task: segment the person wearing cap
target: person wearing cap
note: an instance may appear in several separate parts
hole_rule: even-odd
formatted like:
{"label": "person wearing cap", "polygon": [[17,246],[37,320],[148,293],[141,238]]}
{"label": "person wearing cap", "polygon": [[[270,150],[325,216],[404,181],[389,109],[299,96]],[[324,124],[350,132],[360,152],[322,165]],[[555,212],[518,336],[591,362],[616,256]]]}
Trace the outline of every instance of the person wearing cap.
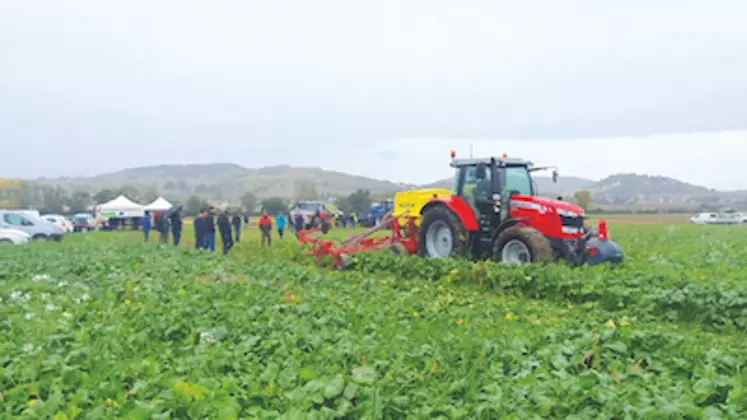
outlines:
{"label": "person wearing cap", "polygon": [[261,245],[264,246],[266,241],[268,246],[271,246],[271,241],[272,219],[268,215],[267,211],[263,211],[261,217],[259,218],[258,225],[262,235],[261,240]]}

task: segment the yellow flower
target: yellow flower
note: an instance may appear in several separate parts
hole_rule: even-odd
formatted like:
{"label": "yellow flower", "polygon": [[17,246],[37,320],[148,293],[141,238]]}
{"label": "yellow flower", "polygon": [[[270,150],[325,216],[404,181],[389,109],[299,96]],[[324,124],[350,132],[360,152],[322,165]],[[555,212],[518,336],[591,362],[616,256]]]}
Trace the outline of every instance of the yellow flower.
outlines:
{"label": "yellow flower", "polygon": [[414,312],[416,311],[412,312],[412,316],[416,318],[420,317],[419,316],[418,312]]}
{"label": "yellow flower", "polygon": [[507,313],[504,319],[508,321],[514,320],[514,317],[512,313]]}
{"label": "yellow flower", "polygon": [[439,284],[438,289],[439,291],[443,291],[445,290],[444,286],[440,285]]}
{"label": "yellow flower", "polygon": [[131,300],[127,299],[124,302],[125,305],[129,305],[133,302]]}
{"label": "yellow flower", "polygon": [[33,399],[29,400],[27,404],[28,404],[29,407],[31,407],[37,404],[38,402],[38,400],[36,399]]}
{"label": "yellow flower", "polygon": [[474,309],[474,305],[473,304],[469,304],[468,307],[470,309]]}
{"label": "yellow flower", "polygon": [[111,399],[107,399],[106,402],[107,406],[112,406],[113,402]]}
{"label": "yellow flower", "polygon": [[607,324],[606,325],[611,328],[616,328],[616,327],[615,323],[611,320],[608,320]]}
{"label": "yellow flower", "polygon": [[459,319],[458,321],[458,325],[461,326],[463,326],[465,322],[463,319]]}
{"label": "yellow flower", "polygon": [[625,327],[629,325],[630,324],[626,321],[620,321],[620,324],[618,324],[622,327]]}
{"label": "yellow flower", "polygon": [[450,273],[451,276],[456,276],[458,274],[458,270],[455,268],[456,269],[452,269]]}

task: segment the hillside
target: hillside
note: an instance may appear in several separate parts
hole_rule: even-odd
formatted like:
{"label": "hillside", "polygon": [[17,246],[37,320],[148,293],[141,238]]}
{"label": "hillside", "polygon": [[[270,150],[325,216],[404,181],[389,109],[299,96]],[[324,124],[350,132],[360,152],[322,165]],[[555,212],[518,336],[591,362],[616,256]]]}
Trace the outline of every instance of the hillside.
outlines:
{"label": "hillside", "polygon": [[723,192],[684,182],[668,177],[643,175],[628,173],[629,174],[615,174],[593,184],[587,188],[591,193],[595,203],[619,206],[649,207],[662,208],[672,207],[687,208],[695,208],[708,205],[717,206],[743,205],[747,196],[744,192]]}
{"label": "hillside", "polygon": [[[391,194],[397,191],[418,188],[451,188],[451,180],[442,180],[423,186],[408,185],[326,170],[316,167],[292,167],[286,165],[252,169],[229,163],[165,165],[127,169],[91,177],[40,179],[35,181],[49,185],[59,185],[70,190],[80,190],[92,193],[108,187],[118,188],[128,184],[143,192],[162,194],[172,200],[183,201],[193,194],[205,199],[235,201],[248,190],[261,198],[274,196],[290,199],[294,198],[296,181],[313,181],[324,196],[347,195],[359,188],[368,189],[373,193]],[[590,190],[595,204],[604,208],[628,209],[643,208],[697,209],[705,206],[716,207],[732,206],[747,207],[747,192],[720,192],[667,177],[632,174],[614,174],[598,181],[570,176],[560,176],[556,185],[549,177],[536,177],[538,190],[541,195],[553,197],[560,195],[569,199],[577,190]]]}
{"label": "hillside", "polygon": [[196,195],[202,198],[235,201],[248,190],[259,197],[269,197],[273,196],[291,199],[294,194],[294,186],[297,181],[311,181],[317,184],[322,194],[329,195],[347,195],[359,188],[367,189],[379,193],[390,193],[416,187],[413,185],[401,184],[325,170],[317,167],[292,167],[287,165],[250,169],[232,163],[216,163],[208,164],[166,165],[132,168],[91,177],[70,177],[50,179],[40,179],[36,181],[50,185],[60,185],[66,188],[86,191],[92,193],[104,188],[130,185],[142,190],[154,190],[175,200],[185,199],[191,195]]}

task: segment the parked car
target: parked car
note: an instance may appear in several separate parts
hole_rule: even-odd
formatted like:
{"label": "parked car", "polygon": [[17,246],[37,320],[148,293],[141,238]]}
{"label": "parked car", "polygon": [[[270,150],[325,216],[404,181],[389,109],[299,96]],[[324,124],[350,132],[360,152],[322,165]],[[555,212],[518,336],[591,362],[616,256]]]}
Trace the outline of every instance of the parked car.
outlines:
{"label": "parked car", "polygon": [[85,232],[97,229],[96,228],[96,222],[95,218],[91,215],[86,213],[78,213],[73,216],[73,232]]}
{"label": "parked car", "polygon": [[293,209],[289,212],[290,220],[294,220],[299,212],[302,216],[304,221],[304,228],[307,229],[314,227],[321,221],[316,221],[316,214],[327,209],[322,202],[314,201],[301,201],[296,204]]}
{"label": "parked car", "polygon": [[30,235],[22,231],[17,229],[7,228],[0,228],[0,244],[24,244],[30,240]]}
{"label": "parked car", "polygon": [[52,223],[46,221],[29,213],[25,213],[21,211],[5,210],[0,210],[0,227],[5,228],[10,228],[20,230],[30,235],[32,240],[46,240],[51,239],[59,242],[63,239],[65,232],[62,228]]}
{"label": "parked car", "polygon": [[701,213],[691,218],[689,222],[696,224],[735,224],[742,223],[744,217],[739,213]]}
{"label": "parked car", "polygon": [[73,232],[74,228],[73,223],[67,220],[64,216],[52,214],[47,214],[40,217],[43,219],[58,226],[67,232]]}

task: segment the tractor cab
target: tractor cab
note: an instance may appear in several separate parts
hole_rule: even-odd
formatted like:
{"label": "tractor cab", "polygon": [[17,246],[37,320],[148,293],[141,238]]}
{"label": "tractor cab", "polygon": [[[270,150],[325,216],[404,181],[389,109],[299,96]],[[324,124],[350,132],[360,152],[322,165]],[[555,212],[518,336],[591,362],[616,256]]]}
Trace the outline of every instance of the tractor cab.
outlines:
{"label": "tractor cab", "polygon": [[[475,214],[480,233],[479,240],[488,246],[492,243],[492,234],[502,222],[510,218],[511,196],[518,196],[530,198],[536,196],[536,185],[532,178],[531,172],[547,168],[535,168],[531,161],[509,158],[504,154],[501,158],[461,159],[452,158],[451,166],[455,169],[453,193],[469,204]],[[553,170],[553,181],[557,182],[558,172]],[[579,209],[573,209],[578,210],[579,216],[583,217],[583,211]]]}

